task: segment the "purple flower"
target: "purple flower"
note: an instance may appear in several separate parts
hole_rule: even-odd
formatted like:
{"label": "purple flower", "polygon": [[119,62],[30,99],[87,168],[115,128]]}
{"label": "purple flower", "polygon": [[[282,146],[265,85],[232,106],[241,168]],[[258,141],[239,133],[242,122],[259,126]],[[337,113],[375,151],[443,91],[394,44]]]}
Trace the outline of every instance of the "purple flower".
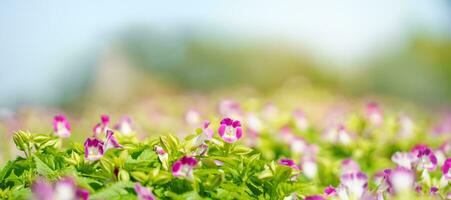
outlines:
{"label": "purple flower", "polygon": [[368,179],[366,175],[361,172],[357,172],[353,173],[343,174],[340,179],[341,184],[338,188],[338,189],[337,193],[341,200],[342,199],[360,199],[367,190],[368,183]]}
{"label": "purple flower", "polygon": [[33,193],[34,198],[38,200],[72,200],[76,199],[83,200],[87,200],[89,197],[89,192],[81,188],[76,187],[74,180],[66,177],[61,179],[54,184],[49,183],[42,179],[38,179],[34,181],[31,188]]}
{"label": "purple flower", "polygon": [[101,115],[101,123],[96,124],[93,129],[94,135],[94,137],[99,137],[103,135],[101,134],[106,134],[106,132],[108,129],[108,127],[110,120],[108,115],[103,115],[105,114]]}
{"label": "purple flower", "polygon": [[394,192],[398,193],[401,192],[405,191],[412,190],[415,182],[415,176],[414,172],[408,169],[404,168],[398,168],[396,169],[391,171],[391,173],[389,177],[389,180],[393,188]]}
{"label": "purple flower", "polygon": [[309,123],[305,114],[301,109],[295,109],[297,110],[293,111],[293,116],[295,124],[298,130],[304,131],[309,127]]}
{"label": "purple flower", "polygon": [[412,151],[412,152],[416,152],[416,155],[418,159],[417,162],[417,170],[423,170],[427,169],[429,171],[433,171],[436,169],[437,165],[437,159],[435,155],[432,151],[432,150],[425,146],[419,146],[417,145]]}
{"label": "purple flower", "polygon": [[111,148],[120,148],[122,147],[117,140],[114,135],[114,132],[111,130],[107,130],[106,133],[106,139],[104,143],[104,147],[103,147],[105,151]]}
{"label": "purple flower", "polygon": [[136,183],[134,188],[139,200],[156,200],[156,198],[153,194],[148,188],[143,186],[139,183]]}
{"label": "purple flower", "polygon": [[60,137],[62,137],[66,138],[70,136],[71,132],[71,127],[67,120],[67,118],[63,115],[56,115],[54,118],[53,122],[54,134]]}
{"label": "purple flower", "polygon": [[392,155],[391,160],[399,166],[408,169],[412,169],[413,164],[418,160],[415,154],[410,152],[397,152]]}
{"label": "purple flower", "polygon": [[442,171],[443,175],[448,181],[451,180],[451,158],[447,158],[442,167]]}
{"label": "purple flower", "polygon": [[383,115],[382,111],[377,103],[373,102],[371,102],[366,105],[366,115],[367,119],[371,124],[375,126],[379,126],[382,124],[383,120]]}
{"label": "purple flower", "polygon": [[386,191],[390,193],[392,193],[392,185],[390,181],[391,169],[386,169],[382,171],[375,174],[374,178],[377,186],[378,195],[380,195],[379,193],[385,192]]}
{"label": "purple flower", "polygon": [[340,170],[342,175],[345,174],[360,172],[360,167],[358,163],[351,159],[346,159],[342,161]]}
{"label": "purple flower", "polygon": [[305,200],[326,200],[323,196],[319,195],[310,195],[312,196],[308,196],[303,199]]}
{"label": "purple flower", "polygon": [[351,133],[342,125],[338,125],[337,127],[327,129],[324,134],[324,139],[329,142],[331,142],[335,144],[349,145],[352,141],[353,137]]}
{"label": "purple flower", "polygon": [[308,145],[306,141],[301,137],[293,135],[291,138],[290,142],[289,140],[289,145],[292,152],[297,155],[302,154],[306,149]]}
{"label": "purple flower", "polygon": [[120,120],[114,127],[114,128],[122,134],[126,136],[130,136],[134,134],[134,132],[132,128],[132,121],[130,117],[126,116],[122,116]]}
{"label": "purple flower", "polygon": [[324,192],[326,196],[335,196],[337,195],[336,190],[333,186],[330,185],[324,189]]}
{"label": "purple flower", "polygon": [[437,188],[439,187],[432,186],[430,189],[430,194],[433,195],[437,194],[439,189]]}
{"label": "purple flower", "polygon": [[225,118],[220,122],[220,126],[218,130],[219,135],[220,135],[225,142],[229,143],[233,143],[242,137],[243,132],[241,126],[240,121],[231,119],[229,118]]}
{"label": "purple flower", "polygon": [[100,159],[103,156],[104,152],[104,143],[100,140],[96,138],[87,138],[87,139],[84,144],[85,150],[85,159],[92,161]]}
{"label": "purple flower", "polygon": [[188,178],[186,179],[191,180],[194,178],[193,175],[193,168],[197,165],[197,161],[196,159],[192,157],[184,156],[173,164],[172,169],[172,173],[175,177]]}
{"label": "purple flower", "polygon": [[290,167],[295,170],[300,170],[299,166],[297,166],[294,160],[283,158],[284,159],[280,159],[278,163],[281,165],[287,166]]}

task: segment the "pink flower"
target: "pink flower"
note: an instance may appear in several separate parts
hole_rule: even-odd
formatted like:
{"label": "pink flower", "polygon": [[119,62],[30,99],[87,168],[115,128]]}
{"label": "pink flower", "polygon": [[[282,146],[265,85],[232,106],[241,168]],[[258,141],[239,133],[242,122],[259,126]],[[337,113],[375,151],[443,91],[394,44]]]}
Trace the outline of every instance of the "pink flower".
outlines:
{"label": "pink flower", "polygon": [[101,134],[106,134],[110,120],[108,115],[101,115],[101,123],[95,125],[94,129],[93,127],[94,137],[99,137],[103,135]]}
{"label": "pink flower", "polygon": [[[391,169],[386,169],[382,171],[377,173],[376,173],[374,177],[376,185],[377,185],[377,191],[381,193],[386,191],[390,193],[392,192],[392,185],[390,181]],[[378,195],[380,195],[379,193]]]}
{"label": "pink flower", "polygon": [[377,103],[373,102],[371,102],[366,105],[366,116],[368,121],[375,126],[380,126],[383,122],[383,115],[382,111]]}
{"label": "pink flower", "polygon": [[143,186],[139,183],[136,183],[134,188],[139,200],[156,200],[156,198],[149,189]]}
{"label": "pink flower", "polygon": [[187,124],[191,126],[198,126],[200,122],[201,118],[201,116],[200,112],[196,109],[190,109],[186,111],[184,115],[184,119]]}
{"label": "pink flower", "polygon": [[425,146],[419,145],[418,145],[411,151],[415,153],[416,153],[418,159],[417,162],[417,170],[422,170],[426,169],[429,171],[433,171],[436,169],[437,165],[437,159],[435,155],[432,151],[432,150]]}
{"label": "pink flower", "polygon": [[317,161],[316,163],[316,158],[318,151],[318,146],[313,144],[308,144],[310,145],[307,145],[302,155],[301,160],[301,166],[303,173],[307,178],[312,179],[317,176],[318,170]]}
{"label": "pink flower", "polygon": [[233,143],[242,137],[242,130],[241,126],[240,121],[236,120],[233,120],[229,118],[225,118],[220,122],[220,126],[218,130],[219,135],[220,135],[225,142],[229,143]]}
{"label": "pink flower", "polygon": [[172,168],[172,172],[173,176],[177,177],[186,178],[191,181],[194,177],[193,176],[193,168],[197,165],[197,161],[196,159],[192,157],[184,156],[173,164]]}
{"label": "pink flower", "polygon": [[168,155],[169,157],[168,153],[160,146],[156,145],[155,144],[154,149],[157,154],[160,161],[165,169],[169,168],[168,167]]}
{"label": "pink flower", "polygon": [[345,174],[360,172],[360,167],[358,163],[351,159],[346,159],[342,161],[340,170],[342,175]]}
{"label": "pink flower", "polygon": [[296,136],[294,134],[289,142],[289,145],[292,152],[297,155],[302,154],[306,149],[308,144],[307,143],[302,137]]}
{"label": "pink flower", "polygon": [[299,130],[304,131],[309,127],[309,124],[307,118],[305,114],[302,110],[298,109],[297,108],[294,112],[293,110],[293,115],[294,121],[296,126]]}
{"label": "pink flower", "polygon": [[280,159],[278,163],[281,165],[287,166],[290,167],[295,170],[300,170],[299,166],[297,166],[294,160],[283,158],[284,159]]}
{"label": "pink flower", "polygon": [[337,195],[336,193],[336,189],[332,186],[330,185],[324,189],[324,192],[326,196],[335,196]]}
{"label": "pink flower", "polygon": [[224,100],[220,101],[218,106],[219,114],[224,117],[233,117],[237,118],[241,116],[242,113],[240,104],[239,103],[232,100]]}
{"label": "pink flower", "polygon": [[117,140],[114,135],[114,132],[111,130],[107,130],[106,133],[106,139],[104,143],[104,149],[105,151],[111,148],[120,148],[122,147]]}
{"label": "pink flower", "polygon": [[33,182],[31,189],[33,193],[34,198],[38,200],[75,200],[73,199],[81,200],[85,200],[89,199],[89,192],[81,188],[76,187],[74,180],[66,177],[61,179],[54,184],[49,183],[43,179],[39,179]]}
{"label": "pink flower", "polygon": [[262,122],[258,116],[254,113],[249,113],[246,118],[247,130],[248,133],[251,132],[255,135],[259,135],[263,128],[263,126]]}
{"label": "pink flower", "polygon": [[391,160],[397,164],[399,166],[408,169],[412,169],[413,165],[417,160],[417,159],[416,155],[410,152],[397,152],[392,155]]}
{"label": "pink flower", "polygon": [[335,144],[349,145],[352,141],[353,139],[352,134],[348,132],[348,130],[342,125],[337,126],[339,127],[331,128],[327,129],[324,134],[324,139]]}
{"label": "pink flower", "polygon": [[104,143],[100,140],[96,138],[87,138],[87,139],[84,144],[85,150],[85,159],[92,161],[100,159],[103,156],[104,152]]}
{"label": "pink flower", "polygon": [[398,168],[396,169],[391,171],[391,173],[389,177],[390,182],[392,185],[394,192],[398,193],[401,192],[411,190],[414,188],[415,179],[415,175],[414,172],[408,169],[402,168]]}
{"label": "pink flower", "polygon": [[56,115],[54,118],[53,122],[54,134],[60,137],[62,137],[66,138],[70,136],[71,132],[71,127],[67,120],[67,118],[63,115]]}
{"label": "pink flower", "polygon": [[364,194],[367,190],[368,183],[368,179],[366,175],[361,172],[357,172],[353,173],[343,174],[340,179],[341,184],[338,188],[338,189],[337,193],[341,200],[342,199],[360,199]]}
{"label": "pink flower", "polygon": [[442,167],[442,171],[443,175],[446,179],[446,180],[450,181],[451,179],[451,158],[447,158]]}
{"label": "pink flower", "polygon": [[308,196],[303,199],[305,200],[327,200],[325,198],[320,195],[310,195],[312,196]]}
{"label": "pink flower", "polygon": [[270,102],[264,105],[262,109],[262,116],[265,121],[272,121],[277,118],[279,114],[279,110],[277,106],[274,104]]}
{"label": "pink flower", "polygon": [[130,117],[126,116],[122,116],[120,120],[114,127],[114,128],[122,134],[126,136],[129,136],[133,135],[134,132],[132,128],[132,121]]}
{"label": "pink flower", "polygon": [[208,141],[212,139],[214,135],[214,131],[210,128],[208,128],[210,124],[210,122],[208,121],[203,122],[202,133],[198,135],[194,141],[194,146],[199,146],[205,143],[205,141]]}

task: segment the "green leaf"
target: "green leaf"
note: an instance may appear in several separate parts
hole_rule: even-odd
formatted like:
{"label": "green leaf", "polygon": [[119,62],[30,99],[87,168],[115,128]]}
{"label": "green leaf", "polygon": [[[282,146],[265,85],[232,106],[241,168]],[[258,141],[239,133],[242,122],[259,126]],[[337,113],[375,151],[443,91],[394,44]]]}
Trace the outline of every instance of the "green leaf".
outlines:
{"label": "green leaf", "polygon": [[38,174],[47,177],[54,177],[55,174],[53,170],[38,157],[36,156],[34,156],[34,161],[36,165],[36,169]]}
{"label": "green leaf", "polygon": [[94,194],[90,196],[90,199],[94,199],[93,200],[97,199],[101,200],[108,199],[120,199],[126,196],[129,196],[129,192],[125,189],[128,188],[132,188],[134,187],[134,183],[130,182],[126,181],[128,182],[117,182],[113,184],[106,187],[105,189],[101,190]]}
{"label": "green leaf", "polygon": [[240,155],[245,155],[250,153],[254,150],[248,147],[244,146],[239,145],[241,146],[235,146],[232,152],[232,153]]}

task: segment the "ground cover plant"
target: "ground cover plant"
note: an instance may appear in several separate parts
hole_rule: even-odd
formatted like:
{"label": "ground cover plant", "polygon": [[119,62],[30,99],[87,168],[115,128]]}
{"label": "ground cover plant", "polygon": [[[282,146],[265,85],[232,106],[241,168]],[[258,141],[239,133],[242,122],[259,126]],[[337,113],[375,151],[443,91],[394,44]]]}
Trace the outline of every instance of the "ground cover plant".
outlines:
{"label": "ground cover plant", "polygon": [[54,127],[50,133],[38,133],[28,130],[15,132],[13,138],[15,146],[21,153],[17,158],[5,162],[0,171],[0,198],[5,199],[215,199],[305,199],[309,200],[326,199],[354,200],[361,199],[450,199],[451,161],[451,117],[446,115],[434,120],[424,117],[413,118],[406,114],[387,112],[378,104],[373,102],[360,106],[358,110],[339,117],[331,112],[330,118],[314,123],[303,110],[297,109],[286,112],[280,111],[275,104],[267,104],[258,108],[245,109],[237,102],[225,100],[220,102],[216,115],[200,120],[200,111],[193,109],[186,111],[185,120],[192,128],[189,134],[182,135],[166,134],[150,137],[140,135],[132,118],[124,116],[113,121],[108,115],[100,115],[99,121],[92,121],[92,128],[82,130],[92,132],[82,143],[69,140],[76,135],[75,125],[68,116],[57,115],[46,125]]}

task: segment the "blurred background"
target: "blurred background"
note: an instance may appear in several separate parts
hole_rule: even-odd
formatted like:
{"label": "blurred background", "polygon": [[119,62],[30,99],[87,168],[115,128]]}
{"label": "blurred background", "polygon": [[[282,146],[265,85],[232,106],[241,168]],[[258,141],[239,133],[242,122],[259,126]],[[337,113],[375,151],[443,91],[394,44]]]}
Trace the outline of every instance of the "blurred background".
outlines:
{"label": "blurred background", "polygon": [[444,109],[451,101],[451,2],[444,0],[408,0],[392,1],[388,0],[368,1],[351,0],[339,1],[253,1],[236,2],[226,1],[200,1],[196,2],[178,1],[159,2],[149,1],[103,1],[93,2],[84,0],[73,2],[49,1],[1,1],[0,13],[0,116],[8,116],[22,109],[31,107],[58,108],[75,113],[102,106],[118,109],[139,99],[163,95],[186,94],[214,94],[219,91],[228,91],[232,94],[236,87],[253,92],[234,94],[238,96],[270,95],[284,87],[297,88],[293,93],[300,91],[315,91],[304,96],[317,96],[319,91],[351,97],[383,96],[393,99],[407,100],[430,109]]}
{"label": "blurred background", "polygon": [[360,1],[356,0],[334,1],[313,1],[246,1],[242,2],[218,1],[199,1],[195,3],[184,1],[155,2],[149,1],[133,1],[125,3],[118,1],[99,2],[83,1],[72,2],[50,1],[2,1],[0,8],[0,106],[3,113],[16,110],[25,106],[61,106],[67,108],[78,108],[88,101],[103,99],[117,105],[136,97],[170,92],[209,92],[219,89],[237,87],[250,87],[262,93],[269,93],[291,81],[301,87],[306,86],[329,89],[337,93],[353,96],[381,94],[410,100],[432,108],[441,108],[451,101],[451,2],[443,0]]}

